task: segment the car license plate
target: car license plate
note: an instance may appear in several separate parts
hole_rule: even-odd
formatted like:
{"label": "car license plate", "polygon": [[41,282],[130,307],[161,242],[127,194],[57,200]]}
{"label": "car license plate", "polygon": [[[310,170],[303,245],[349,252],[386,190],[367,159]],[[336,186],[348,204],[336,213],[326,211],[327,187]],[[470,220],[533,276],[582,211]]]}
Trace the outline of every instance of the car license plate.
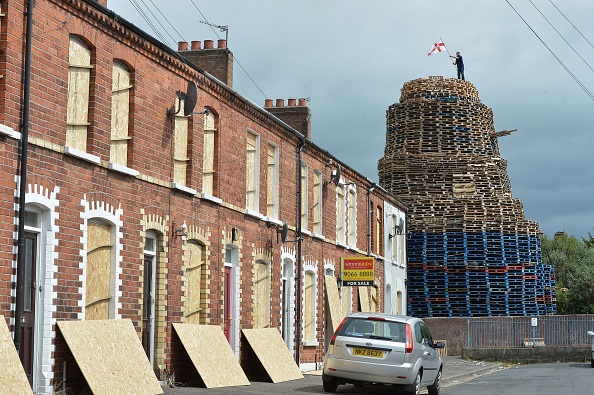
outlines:
{"label": "car license plate", "polygon": [[384,352],[379,350],[375,350],[360,348],[354,348],[353,351],[353,355],[356,356],[363,356],[377,358],[383,358],[383,354]]}

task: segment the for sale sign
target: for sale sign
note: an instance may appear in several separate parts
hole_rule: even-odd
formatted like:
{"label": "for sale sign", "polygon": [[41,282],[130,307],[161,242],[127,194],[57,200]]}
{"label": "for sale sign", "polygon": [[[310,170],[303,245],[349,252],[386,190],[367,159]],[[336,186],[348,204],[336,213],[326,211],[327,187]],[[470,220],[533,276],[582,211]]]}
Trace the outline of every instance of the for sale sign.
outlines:
{"label": "for sale sign", "polygon": [[374,286],[374,257],[342,257],[342,285],[349,286]]}

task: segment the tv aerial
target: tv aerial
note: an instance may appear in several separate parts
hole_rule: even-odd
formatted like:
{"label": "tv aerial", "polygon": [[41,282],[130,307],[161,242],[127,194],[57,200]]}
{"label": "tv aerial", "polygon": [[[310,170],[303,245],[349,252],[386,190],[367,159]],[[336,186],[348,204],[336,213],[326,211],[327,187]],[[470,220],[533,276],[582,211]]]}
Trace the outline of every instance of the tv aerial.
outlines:
{"label": "tv aerial", "polygon": [[177,91],[176,94],[178,101],[177,108],[176,112],[168,108],[166,113],[168,118],[178,114],[182,111],[181,101],[184,100],[183,112],[183,116],[188,116],[192,114],[207,114],[211,112],[205,108],[204,112],[193,112],[198,100],[198,88],[195,82],[189,80],[186,91],[187,92]]}

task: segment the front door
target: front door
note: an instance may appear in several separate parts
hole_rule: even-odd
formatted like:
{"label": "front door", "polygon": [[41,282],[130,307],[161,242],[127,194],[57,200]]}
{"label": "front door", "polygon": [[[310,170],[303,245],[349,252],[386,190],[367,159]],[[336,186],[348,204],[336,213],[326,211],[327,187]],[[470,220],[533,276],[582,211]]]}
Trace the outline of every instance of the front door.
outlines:
{"label": "front door", "polygon": [[223,327],[224,333],[228,341],[231,343],[231,321],[232,317],[231,298],[231,267],[225,265],[224,270],[224,293],[223,316],[224,323]]}
{"label": "front door", "polygon": [[154,329],[154,289],[153,266],[154,257],[149,255],[145,255],[144,264],[143,302],[142,336],[142,344],[147,356],[151,362],[151,366],[153,366]]}
{"label": "front door", "polygon": [[35,309],[37,283],[36,285],[37,248],[37,234],[25,231],[25,251],[24,266],[22,282],[23,294],[19,308],[21,316],[20,331],[20,340],[19,355],[29,382],[32,385],[34,358]]}

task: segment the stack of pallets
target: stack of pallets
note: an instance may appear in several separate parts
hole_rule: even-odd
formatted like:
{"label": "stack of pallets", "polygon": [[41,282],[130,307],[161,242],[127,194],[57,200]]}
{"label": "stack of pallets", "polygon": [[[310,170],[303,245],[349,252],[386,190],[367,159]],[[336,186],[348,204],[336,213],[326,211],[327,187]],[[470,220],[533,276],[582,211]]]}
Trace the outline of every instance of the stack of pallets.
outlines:
{"label": "stack of pallets", "polygon": [[497,138],[510,133],[495,133],[492,110],[480,102],[478,92],[472,83],[455,79],[431,77],[404,83],[399,102],[389,107],[386,114],[386,143],[384,155],[378,162],[380,184],[408,204],[409,314],[424,316],[462,316],[554,314],[556,300],[554,274],[550,266],[542,265],[538,224],[526,219],[521,201],[512,196],[506,161],[500,157]]}

